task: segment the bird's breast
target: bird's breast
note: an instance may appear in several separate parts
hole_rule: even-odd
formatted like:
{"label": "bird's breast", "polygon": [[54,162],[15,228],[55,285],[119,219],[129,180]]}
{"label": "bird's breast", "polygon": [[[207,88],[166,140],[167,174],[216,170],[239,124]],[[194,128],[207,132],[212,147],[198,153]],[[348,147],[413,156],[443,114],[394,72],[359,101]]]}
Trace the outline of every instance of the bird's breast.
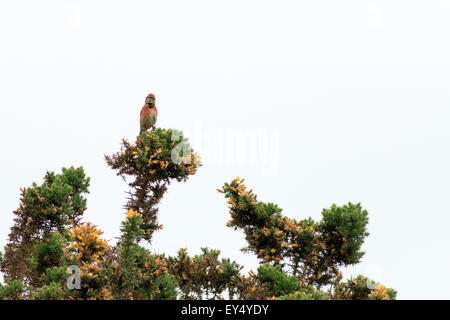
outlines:
{"label": "bird's breast", "polygon": [[155,106],[154,108],[150,108],[146,106],[144,106],[141,111],[141,116],[146,116],[150,115],[155,114],[157,113],[155,109]]}

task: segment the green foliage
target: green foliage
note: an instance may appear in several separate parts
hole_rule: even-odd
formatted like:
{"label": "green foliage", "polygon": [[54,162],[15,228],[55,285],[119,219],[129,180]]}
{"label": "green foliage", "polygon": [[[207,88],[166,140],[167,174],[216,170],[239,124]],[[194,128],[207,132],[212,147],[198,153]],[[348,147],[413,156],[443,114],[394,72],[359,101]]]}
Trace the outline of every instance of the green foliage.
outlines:
{"label": "green foliage", "polygon": [[34,252],[35,251],[34,255],[31,259],[32,263],[31,262],[32,267],[37,273],[38,276],[45,272],[51,268],[56,267],[63,265],[65,257],[63,249],[67,242],[67,239],[62,236],[59,232],[54,232],[53,234],[49,235],[49,237],[43,240],[37,239]]}
{"label": "green foliage", "polygon": [[[278,276],[267,283],[270,289],[269,294],[275,296],[295,297],[289,292],[282,292],[275,279],[284,280],[281,275],[285,272],[292,275],[300,283],[302,288],[310,286],[318,290],[322,287],[326,287],[336,290],[342,277],[339,267],[358,263],[363,255],[361,247],[367,235],[368,213],[362,209],[360,204],[351,204],[340,206],[332,205],[330,209],[323,209],[322,214],[322,220],[316,223],[311,217],[298,221],[282,215],[282,210],[275,204],[257,201],[257,196],[243,184],[244,180],[238,177],[229,183],[225,183],[222,189],[218,189],[228,200],[231,218],[227,226],[244,231],[248,246],[243,250],[255,253],[273,277]],[[276,272],[268,266],[273,266],[278,268]],[[306,295],[301,294],[297,297],[302,298]]]}
{"label": "green foliage", "polygon": [[44,182],[39,186],[34,182],[31,188],[22,189],[22,196],[20,208],[20,219],[21,224],[30,224],[35,226],[35,231],[41,234],[47,234],[53,231],[58,231],[63,232],[68,225],[73,225],[79,222],[81,216],[86,208],[86,200],[81,194],[88,193],[89,181],[91,179],[85,177],[84,171],[82,167],[76,168],[62,168],[62,174],[57,174],[48,171],[44,178]]}
{"label": "green foliage", "polygon": [[47,239],[54,231],[67,238],[67,229],[79,223],[86,208],[86,200],[83,195],[88,192],[89,180],[86,176],[82,167],[77,168],[71,167],[62,169],[62,173],[47,172],[41,185],[33,183],[31,187],[21,189],[21,196],[19,207],[14,213],[16,217],[9,236],[9,241],[5,249],[5,254],[0,269],[8,279],[23,279],[26,283],[37,285],[40,280],[40,274],[36,274],[31,265],[33,259],[36,241]]}
{"label": "green foliage", "polygon": [[[276,204],[258,201],[255,193],[247,188],[239,177],[224,185],[220,190],[228,201],[231,217],[226,226],[243,231],[247,242],[244,251],[254,253],[260,262],[256,275],[251,269],[247,276],[241,274],[243,267],[228,258],[219,258],[221,251],[203,248],[201,254],[189,256],[186,249],[182,249],[173,257],[153,253],[140,244],[144,240],[150,243],[154,232],[162,227],[158,222],[158,204],[172,181],[186,181],[202,164],[181,132],[157,128],[153,131],[141,133],[133,144],[123,140],[119,153],[105,157],[107,164],[128,182],[130,189],[126,206],[127,215],[121,226],[119,241],[113,247],[100,237],[103,232],[95,226],[81,221],[86,207],[85,195],[88,191],[89,181],[82,168],[63,168],[60,174],[47,172],[41,185],[33,183],[31,187],[22,189],[19,207],[14,213],[16,217],[4,253],[0,252],[0,269],[5,275],[5,284],[0,284],[0,299],[36,299],[40,300],[83,299],[155,299],[159,300],[184,299],[270,299],[293,300],[358,299],[391,300],[396,298],[396,291],[371,281],[362,276],[344,282],[339,268],[360,262],[363,255],[361,248],[367,235],[368,213],[359,204],[335,205],[322,211],[322,219],[317,222],[310,218],[299,220],[288,218]],[[82,288],[73,290],[67,287],[68,267],[74,265],[79,267]]]}
{"label": "green foliage", "polygon": [[181,299],[216,299],[223,298],[223,294],[227,293],[231,296],[237,293],[238,289],[236,285],[239,281],[239,273],[242,267],[235,262],[228,259],[219,259],[220,251],[206,248],[201,248],[202,254],[191,257],[187,254],[187,249],[179,249],[177,257],[169,257],[168,261],[169,273],[174,275],[179,286]]}
{"label": "green foliage", "polygon": [[178,285],[173,275],[166,274],[162,274],[162,275],[156,278],[154,282],[153,287],[151,291],[155,293],[151,296],[153,300],[175,300],[177,296],[177,293],[176,289]]}
{"label": "green foliage", "polygon": [[66,285],[68,275],[66,266],[62,267],[55,267],[47,268],[41,278],[43,283],[41,287],[36,288],[34,292],[32,292],[32,299],[41,300],[60,300],[75,299],[73,298],[81,292],[78,290],[69,290]]}
{"label": "green foliage", "polygon": [[329,300],[330,296],[327,295],[311,286],[307,286],[307,287],[300,288],[299,290],[295,292],[288,295],[281,296],[277,299],[282,300]]}
{"label": "green foliage", "polygon": [[116,256],[108,262],[112,267],[109,278],[111,283],[112,296],[117,299],[176,299],[176,289],[177,284],[173,276],[168,275],[167,265],[163,256],[151,255],[150,251],[139,245],[144,235],[142,215],[130,209],[125,220],[122,224],[121,230],[122,234],[115,250],[117,252]]}
{"label": "green foliage", "polygon": [[146,256],[146,252],[145,248],[139,246],[144,231],[141,227],[143,223],[142,216],[136,212],[130,210],[125,221],[121,223],[123,224],[121,229],[122,235],[117,247],[118,257],[118,263],[120,267],[116,281],[119,285],[114,289],[119,298],[124,299],[128,297],[134,297],[139,289],[140,280],[139,275],[139,266],[145,265]]}
{"label": "green foliage", "polygon": [[69,294],[70,294],[68,289],[64,287],[60,284],[55,282],[52,282],[40,288],[34,293],[33,298],[33,299],[38,300],[65,300]]}
{"label": "green foliage", "polygon": [[44,274],[42,275],[42,279],[44,283],[48,285],[52,283],[52,282],[57,283],[64,283],[67,279],[67,275],[68,275],[67,271],[67,267],[52,267],[46,269]]}
{"label": "green foliage", "polygon": [[6,284],[4,285],[3,286],[0,282],[0,300],[22,300],[23,298],[23,294],[28,290],[23,285],[22,281],[18,280],[10,280],[6,279]]}
{"label": "green foliage", "polygon": [[380,285],[374,289],[368,296],[369,300],[396,300],[397,291],[391,288],[387,288],[382,285]]}
{"label": "green foliage", "polygon": [[275,297],[287,295],[291,294],[296,291],[300,289],[300,284],[298,279],[294,276],[289,276],[282,272],[280,265],[272,266],[268,264],[262,264],[258,269],[257,277],[263,284],[268,290],[268,294]]}
{"label": "green foliage", "polygon": [[340,283],[337,285],[334,296],[335,299],[346,300],[395,300],[397,292],[393,289],[386,287],[373,281],[362,275],[360,275],[355,278],[350,278],[348,281]]}
{"label": "green foliage", "polygon": [[131,209],[141,214],[143,219],[144,239],[150,242],[154,232],[161,228],[157,219],[158,210],[157,206],[166,191],[168,186],[172,180],[186,181],[190,175],[195,174],[197,169],[201,165],[199,157],[194,153],[187,140],[180,131],[170,129],[168,130],[158,128],[154,131],[140,133],[134,145],[123,139],[121,151],[111,156],[105,156],[106,162],[112,169],[117,170],[117,174],[125,180],[129,179],[130,190],[127,204],[125,206],[126,210]]}
{"label": "green foliage", "polygon": [[322,220],[318,228],[321,233],[328,251],[327,258],[335,264],[342,264],[347,265],[354,264],[359,262],[364,253],[359,250],[365,239],[369,234],[366,229],[368,222],[368,214],[366,210],[362,210],[360,204],[355,204],[350,203],[341,207],[334,205],[329,209],[322,210]]}
{"label": "green foliage", "polygon": [[337,289],[337,295],[344,299],[355,300],[364,300],[368,299],[368,296],[372,290],[368,285],[368,281],[369,279],[363,276],[359,275],[357,278],[352,278],[346,282],[341,284]]}

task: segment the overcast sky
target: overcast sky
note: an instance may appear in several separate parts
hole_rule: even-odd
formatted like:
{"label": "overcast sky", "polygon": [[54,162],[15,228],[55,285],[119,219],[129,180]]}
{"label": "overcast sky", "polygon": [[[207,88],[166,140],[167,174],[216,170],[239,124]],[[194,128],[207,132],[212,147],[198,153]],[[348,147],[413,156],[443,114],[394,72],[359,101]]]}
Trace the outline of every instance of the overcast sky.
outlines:
{"label": "overcast sky", "polygon": [[121,138],[134,139],[139,131],[139,112],[148,93],[154,91],[159,112],[158,127],[183,129],[204,160],[204,166],[186,183],[173,183],[161,203],[159,220],[166,228],[155,235],[152,250],[172,254],[186,246],[191,254],[199,253],[202,246],[221,249],[223,254],[246,266],[246,270],[257,268],[256,259],[239,251],[245,244],[243,233],[224,226],[229,218],[226,201],[215,189],[238,175],[258,194],[258,200],[277,203],[288,217],[320,219],[322,208],[358,201],[369,211],[369,236],[363,247],[366,254],[358,266],[346,270],[346,275],[363,273],[396,290],[400,299],[449,299],[448,286],[449,249],[450,137],[450,2],[405,0],[225,1],[200,0],[184,1],[56,1],[0,1],[0,141],[1,157],[0,246],[4,247],[19,200],[20,188],[40,181],[47,170],[59,171],[64,166],[83,166],[92,180],[85,221],[91,221],[104,230],[106,239],[117,237],[124,214],[126,184],[104,163],[104,155],[118,151]]}

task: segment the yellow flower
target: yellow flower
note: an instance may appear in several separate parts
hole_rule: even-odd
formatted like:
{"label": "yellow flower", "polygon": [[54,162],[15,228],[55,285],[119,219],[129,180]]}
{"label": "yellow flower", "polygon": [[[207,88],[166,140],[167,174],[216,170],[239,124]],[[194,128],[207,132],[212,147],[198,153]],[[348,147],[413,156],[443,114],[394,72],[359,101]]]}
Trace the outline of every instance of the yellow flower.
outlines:
{"label": "yellow flower", "polygon": [[169,163],[166,161],[160,161],[160,165],[161,169],[164,169],[168,167]]}
{"label": "yellow flower", "polygon": [[239,182],[240,181],[240,177],[238,176],[237,175],[236,181]]}
{"label": "yellow flower", "polygon": [[139,153],[135,151],[132,152],[133,155],[137,155]]}
{"label": "yellow flower", "polygon": [[145,149],[145,151],[149,151],[150,148],[146,146]]}
{"label": "yellow flower", "polygon": [[130,211],[126,213],[127,216],[131,218],[134,218],[139,215],[137,211],[134,211],[134,210],[130,208],[129,210]]}

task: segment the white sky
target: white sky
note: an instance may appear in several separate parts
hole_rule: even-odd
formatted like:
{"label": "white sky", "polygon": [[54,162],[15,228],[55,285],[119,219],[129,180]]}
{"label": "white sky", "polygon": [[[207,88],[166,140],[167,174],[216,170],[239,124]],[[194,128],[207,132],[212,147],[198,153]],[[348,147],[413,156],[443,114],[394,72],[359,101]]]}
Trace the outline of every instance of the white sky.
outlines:
{"label": "white sky", "polygon": [[[186,183],[174,183],[160,205],[160,221],[166,228],[154,237],[153,250],[170,254],[185,246],[194,255],[203,246],[221,249],[224,256],[230,257],[249,268],[256,269],[256,259],[239,251],[245,244],[243,233],[226,228],[228,217],[226,200],[215,189],[238,175],[245,178],[260,200],[277,203],[287,216],[298,219],[309,217],[320,219],[321,209],[335,203],[360,202],[369,212],[369,236],[363,248],[366,254],[361,264],[348,270],[348,275],[362,273],[398,290],[400,299],[448,299],[449,232],[450,150],[450,61],[450,1],[381,0],[327,1],[211,1],[1,1],[0,6],[0,139],[1,158],[0,245],[5,245],[19,198],[19,188],[41,180],[46,170],[60,171],[61,166],[83,166],[92,180],[85,219],[99,225],[109,240],[119,235],[120,223],[123,219],[126,186],[104,162],[103,155],[117,152],[122,137],[133,140],[137,134],[139,111],[148,92],[156,93],[160,127],[179,129],[189,133],[194,147],[205,158],[205,165]],[[230,132],[259,137],[256,146],[247,138],[238,147],[235,139],[226,139]],[[250,151],[242,164],[232,159],[239,148]]]}

